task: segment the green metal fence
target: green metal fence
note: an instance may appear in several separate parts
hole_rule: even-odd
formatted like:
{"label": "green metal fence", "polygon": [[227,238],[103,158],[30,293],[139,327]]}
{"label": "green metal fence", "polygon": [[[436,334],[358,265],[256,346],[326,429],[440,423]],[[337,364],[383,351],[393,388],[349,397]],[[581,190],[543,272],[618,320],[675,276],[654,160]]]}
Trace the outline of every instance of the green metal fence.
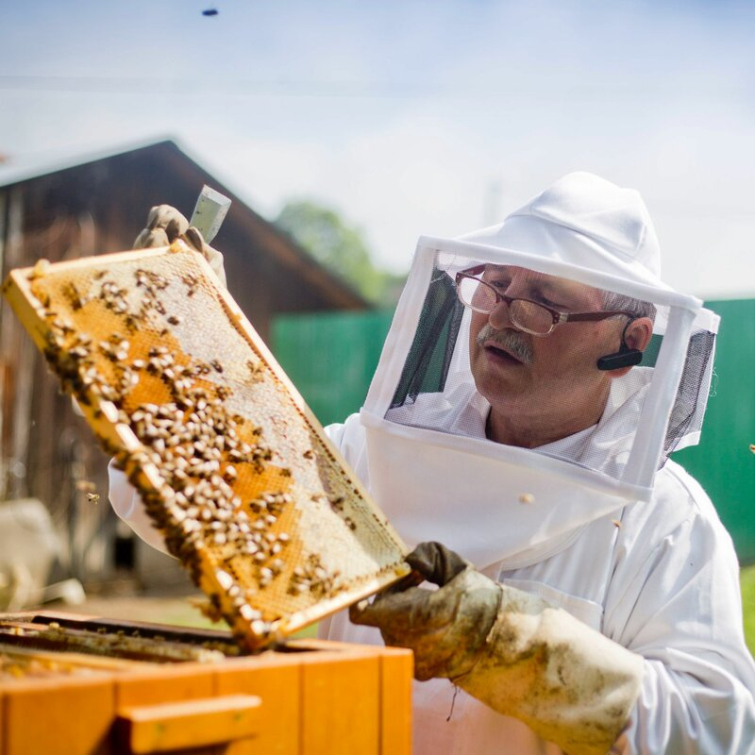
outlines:
{"label": "green metal fence", "polygon": [[[715,376],[700,445],[674,454],[673,458],[684,466],[703,486],[711,497],[735,542],[740,559],[744,562],[755,562],[755,455],[748,448],[755,440],[755,300],[711,301],[706,305],[722,316],[715,363]],[[281,364],[323,424],[340,421],[362,405],[392,318],[392,312],[369,312],[280,316],[273,323],[272,336],[273,350]]]}
{"label": "green metal fence", "polygon": [[357,313],[347,312],[320,313],[309,315],[285,315],[276,317],[272,325],[272,349],[281,365],[322,424],[343,421],[350,414],[359,410],[363,403],[393,316],[393,312],[370,311]]}
{"label": "green metal fence", "polygon": [[687,469],[701,484],[711,497],[724,523],[734,539],[741,562],[755,562],[755,455],[750,450],[750,444],[755,443],[755,299],[706,302],[706,306],[722,316],[714,366],[715,373],[700,445],[676,453],[672,457]]}

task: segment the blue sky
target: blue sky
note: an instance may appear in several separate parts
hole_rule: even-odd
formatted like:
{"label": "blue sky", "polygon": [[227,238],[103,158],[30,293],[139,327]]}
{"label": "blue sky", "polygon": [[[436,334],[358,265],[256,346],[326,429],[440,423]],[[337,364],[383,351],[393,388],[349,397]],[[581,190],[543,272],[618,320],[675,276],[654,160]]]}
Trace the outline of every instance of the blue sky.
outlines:
{"label": "blue sky", "polygon": [[[379,264],[395,270],[407,269],[418,234],[455,236],[500,218],[569,170],[589,170],[641,191],[655,221],[664,252],[664,277],[673,287],[705,297],[755,296],[753,181],[755,174],[755,3],[584,2],[545,0],[523,3],[472,1],[290,2],[163,0],[119,2],[83,0],[6,2],[0,4],[0,152],[9,156],[6,169],[170,135],[264,215],[273,217],[288,198],[311,197],[334,207],[363,230]],[[220,12],[213,18],[200,13],[211,6]]]}

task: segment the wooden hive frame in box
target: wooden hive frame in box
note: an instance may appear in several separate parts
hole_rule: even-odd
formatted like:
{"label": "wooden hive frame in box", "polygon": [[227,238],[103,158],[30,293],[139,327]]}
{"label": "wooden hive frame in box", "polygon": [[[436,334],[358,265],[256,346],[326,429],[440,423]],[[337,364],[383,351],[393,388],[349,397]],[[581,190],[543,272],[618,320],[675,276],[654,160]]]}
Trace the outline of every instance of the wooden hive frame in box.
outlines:
{"label": "wooden hive frame in box", "polygon": [[103,445],[139,491],[154,525],[163,533],[168,550],[188,568],[194,582],[208,595],[212,609],[227,621],[238,640],[252,651],[271,643],[394,582],[410,571],[402,559],[407,549],[326,436],[310,410],[202,256],[179,241],[168,248],[128,252],[54,264],[42,261],[33,268],[13,271],[3,287],[7,299],[68,392],[73,395]]}
{"label": "wooden hive frame in box", "polygon": [[411,698],[412,656],[409,650],[298,639],[256,655],[244,657],[228,632],[171,627],[43,612],[0,616],[0,755],[36,755],[53,752],[68,755],[119,755],[143,753],[254,755],[273,753],[280,755],[408,755],[411,750]]}

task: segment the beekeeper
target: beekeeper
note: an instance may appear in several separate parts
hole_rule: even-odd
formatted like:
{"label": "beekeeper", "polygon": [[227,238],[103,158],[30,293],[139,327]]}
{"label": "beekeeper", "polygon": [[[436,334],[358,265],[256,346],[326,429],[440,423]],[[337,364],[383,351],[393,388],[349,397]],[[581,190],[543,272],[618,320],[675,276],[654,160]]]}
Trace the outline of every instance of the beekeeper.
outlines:
{"label": "beekeeper", "polygon": [[[755,667],[744,643],[737,561],[730,539],[702,488],[668,457],[672,451],[697,442],[710,383],[718,318],[693,298],[675,292],[660,280],[660,248],[640,195],[584,172],[562,178],[499,225],[455,240],[422,238],[363,410],[327,431],[413,551],[408,560],[420,577],[321,623],[324,637],[362,643],[381,642],[411,647],[415,658],[414,727],[417,753],[755,753]],[[161,546],[124,478],[114,471],[110,496],[116,510],[153,544]]]}

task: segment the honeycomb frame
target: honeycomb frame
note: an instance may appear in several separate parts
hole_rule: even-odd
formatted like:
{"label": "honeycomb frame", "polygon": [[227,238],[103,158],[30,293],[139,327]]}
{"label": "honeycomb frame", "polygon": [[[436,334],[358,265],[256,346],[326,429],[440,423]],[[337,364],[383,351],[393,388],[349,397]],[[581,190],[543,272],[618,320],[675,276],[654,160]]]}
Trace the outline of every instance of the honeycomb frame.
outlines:
{"label": "honeycomb frame", "polygon": [[53,264],[41,259],[34,267],[12,271],[3,287],[6,298],[68,393],[76,399],[89,425],[140,494],[152,522],[162,532],[168,550],[187,568],[194,583],[208,596],[211,615],[226,620],[240,644],[251,652],[281,641],[289,635],[392,584],[411,571],[403,559],[408,549],[324,432],[312,412],[204,258],[179,240],[169,247],[118,253]]}

